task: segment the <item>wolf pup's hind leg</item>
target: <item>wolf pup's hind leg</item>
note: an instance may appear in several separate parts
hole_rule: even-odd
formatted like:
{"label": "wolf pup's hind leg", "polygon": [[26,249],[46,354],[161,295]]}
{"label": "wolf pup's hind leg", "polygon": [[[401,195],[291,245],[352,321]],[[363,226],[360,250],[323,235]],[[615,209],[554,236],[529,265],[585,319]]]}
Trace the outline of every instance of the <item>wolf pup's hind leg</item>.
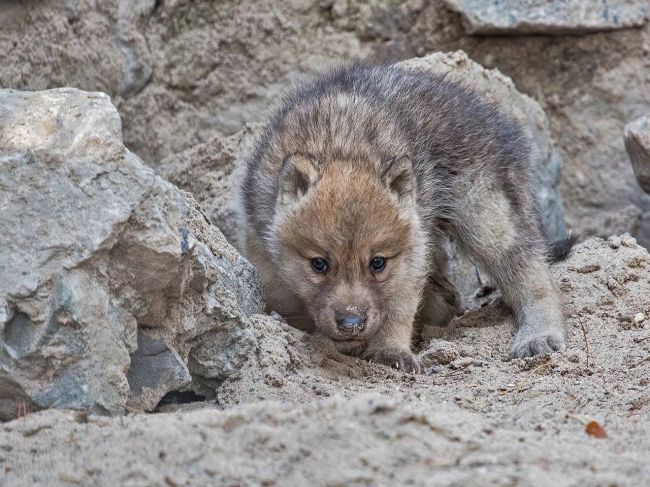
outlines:
{"label": "wolf pup's hind leg", "polygon": [[497,283],[507,304],[512,308],[518,328],[511,347],[511,356],[524,357],[565,349],[566,333],[560,299],[553,282],[546,259],[544,241],[537,223],[534,206],[523,197],[514,204],[504,191],[493,186],[479,184],[465,194],[458,206],[458,214],[452,227],[461,246]]}

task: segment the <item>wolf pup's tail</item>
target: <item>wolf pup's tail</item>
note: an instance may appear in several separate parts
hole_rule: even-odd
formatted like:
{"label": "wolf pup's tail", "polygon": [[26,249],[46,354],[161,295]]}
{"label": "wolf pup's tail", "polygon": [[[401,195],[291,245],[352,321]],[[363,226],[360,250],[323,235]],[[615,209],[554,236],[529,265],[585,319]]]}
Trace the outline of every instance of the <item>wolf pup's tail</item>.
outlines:
{"label": "wolf pup's tail", "polygon": [[548,245],[547,261],[552,264],[565,260],[569,255],[572,248],[578,239],[575,235],[570,235],[565,238],[551,242],[549,246]]}

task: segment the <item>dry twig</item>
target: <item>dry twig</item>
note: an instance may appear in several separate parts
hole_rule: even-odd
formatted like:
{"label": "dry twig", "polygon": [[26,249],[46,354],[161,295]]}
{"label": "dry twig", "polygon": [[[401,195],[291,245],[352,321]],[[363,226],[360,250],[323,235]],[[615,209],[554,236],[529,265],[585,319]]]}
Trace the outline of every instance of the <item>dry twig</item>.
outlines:
{"label": "dry twig", "polygon": [[581,327],[586,350],[586,366],[587,368],[591,365],[589,360],[590,356],[589,346],[587,337],[587,333],[585,327],[583,323],[579,323]]}

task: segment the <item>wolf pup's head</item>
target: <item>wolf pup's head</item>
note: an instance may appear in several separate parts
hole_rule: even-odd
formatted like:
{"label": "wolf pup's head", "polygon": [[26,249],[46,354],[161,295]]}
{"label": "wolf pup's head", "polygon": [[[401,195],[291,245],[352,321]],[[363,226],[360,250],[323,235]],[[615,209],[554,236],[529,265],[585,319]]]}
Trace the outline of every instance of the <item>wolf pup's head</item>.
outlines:
{"label": "wolf pup's head", "polygon": [[421,281],[426,272],[426,238],[421,230],[416,205],[416,182],[409,158],[396,158],[384,164],[370,161],[318,161],[308,156],[297,154],[285,158],[280,176],[275,216],[271,232],[276,263],[292,293],[300,298],[314,323],[317,332],[334,341],[340,350],[351,350],[362,345],[387,323],[400,321],[402,313],[408,321],[407,303],[417,300]]}

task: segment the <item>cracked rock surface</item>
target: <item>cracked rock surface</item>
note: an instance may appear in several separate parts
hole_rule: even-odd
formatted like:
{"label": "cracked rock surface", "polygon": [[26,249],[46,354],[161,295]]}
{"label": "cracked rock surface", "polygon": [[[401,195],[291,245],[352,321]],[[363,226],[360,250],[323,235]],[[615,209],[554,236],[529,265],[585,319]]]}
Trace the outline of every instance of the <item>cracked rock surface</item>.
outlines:
{"label": "cracked rock surface", "polygon": [[[235,346],[246,337],[248,317],[264,307],[256,272],[226,241],[217,228],[208,224],[191,197],[157,176],[122,145],[120,119],[108,96],[68,88],[38,92],[0,91],[0,248],[0,419],[14,418],[19,411],[53,407],[85,409],[94,412],[122,413],[127,404],[146,410],[153,409],[164,394],[190,381],[184,362],[210,343],[214,334],[228,337]],[[225,376],[238,366],[239,354],[230,361],[201,367],[201,374]],[[159,367],[144,349],[154,345],[169,349],[163,360],[174,368]]]}
{"label": "cracked rock surface", "polygon": [[646,115],[635,120],[627,124],[624,129],[625,143],[626,148],[631,161],[638,184],[648,193],[650,193],[650,115]]}
{"label": "cracked rock surface", "polygon": [[650,7],[645,0],[606,0],[602,1],[568,0],[555,1],[541,0],[512,0],[504,3],[481,0],[445,0],[446,5],[462,14],[467,33],[476,34],[507,34],[512,35],[535,34],[581,34],[643,26],[650,15]]}

